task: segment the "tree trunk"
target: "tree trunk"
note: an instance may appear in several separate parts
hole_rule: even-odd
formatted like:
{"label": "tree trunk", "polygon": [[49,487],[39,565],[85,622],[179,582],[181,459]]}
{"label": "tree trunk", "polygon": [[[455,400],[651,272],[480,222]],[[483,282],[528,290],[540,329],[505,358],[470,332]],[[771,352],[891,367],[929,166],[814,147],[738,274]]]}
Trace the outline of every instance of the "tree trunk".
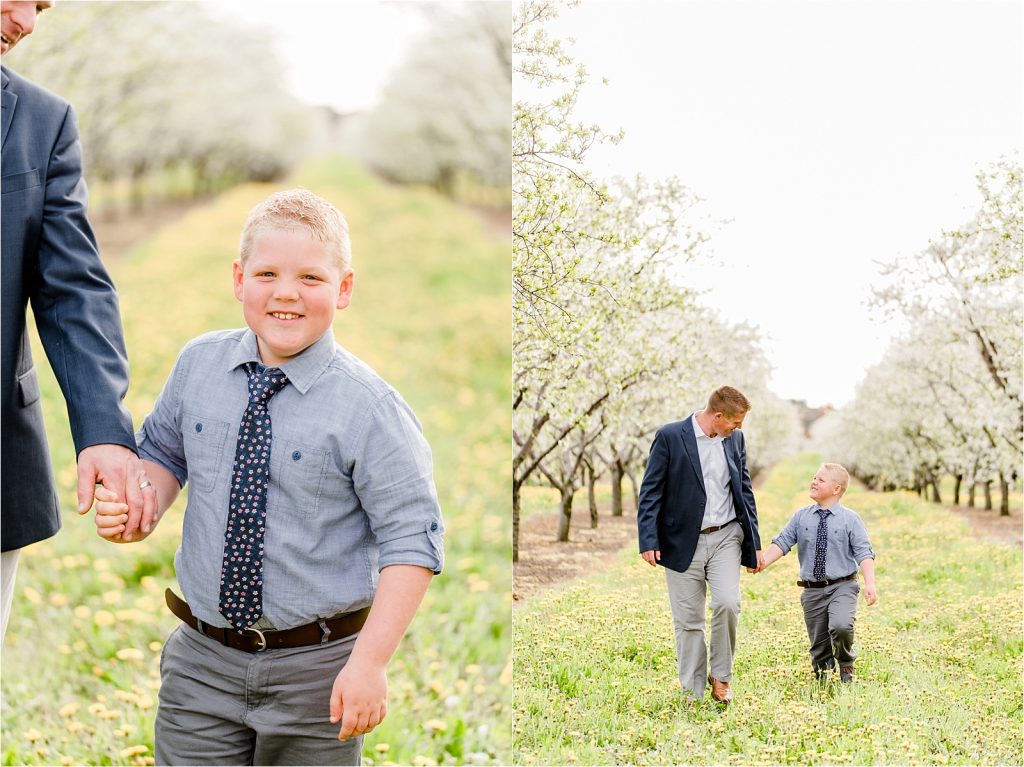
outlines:
{"label": "tree trunk", "polygon": [[1004,474],[1000,471],[999,478],[1001,499],[1000,506],[1000,516],[1010,516],[1009,505],[1009,484]]}
{"label": "tree trunk", "polygon": [[976,492],[978,484],[977,481],[973,481],[970,486],[968,496],[968,505],[971,509],[975,507],[976,499]]}
{"label": "tree trunk", "polygon": [[936,503],[942,503],[939,491],[938,480],[933,476],[929,481],[931,489],[931,500]]}
{"label": "tree trunk", "polygon": [[512,502],[513,510],[513,546],[512,559],[513,563],[518,561],[519,538],[520,522],[520,492],[521,484],[515,481],[513,483]]}
{"label": "tree trunk", "polygon": [[985,501],[985,510],[993,510],[991,487],[991,481],[985,481],[983,485]]}
{"label": "tree trunk", "polygon": [[591,529],[597,529],[598,525],[598,511],[596,499],[595,484],[595,472],[592,466],[587,464],[585,470],[587,473],[588,495],[588,499],[590,515]]}
{"label": "tree trunk", "polygon": [[569,482],[566,486],[560,489],[561,500],[560,505],[561,514],[560,515],[557,541],[562,542],[569,542],[569,537],[573,498],[573,483]]}
{"label": "tree trunk", "polygon": [[955,476],[954,497],[954,504],[959,506],[960,504],[961,489],[963,480],[963,475],[964,474],[960,473]]}
{"label": "tree trunk", "polygon": [[617,459],[610,465],[612,501],[611,499],[611,514],[614,518],[623,516],[622,497],[622,483],[623,475],[621,463]]}
{"label": "tree trunk", "polygon": [[626,473],[630,481],[632,493],[632,510],[635,514],[638,508],[638,488],[636,478],[633,472],[627,468]]}

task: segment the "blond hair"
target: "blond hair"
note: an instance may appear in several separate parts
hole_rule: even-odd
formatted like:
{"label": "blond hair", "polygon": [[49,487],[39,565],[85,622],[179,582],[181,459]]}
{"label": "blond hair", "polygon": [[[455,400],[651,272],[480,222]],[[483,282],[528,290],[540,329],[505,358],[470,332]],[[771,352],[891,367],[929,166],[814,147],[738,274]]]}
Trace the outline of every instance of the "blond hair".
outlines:
{"label": "blond hair", "polygon": [[322,243],[328,254],[336,263],[341,271],[349,268],[351,261],[351,246],[347,221],[340,211],[323,198],[302,187],[274,193],[251,210],[242,231],[240,246],[240,259],[243,265],[251,254],[257,236],[267,230],[305,228],[312,238]]}
{"label": "blond hair", "polygon": [[847,469],[838,463],[825,463],[821,465],[830,475],[841,487],[840,496],[844,495],[849,485],[849,473]]}
{"label": "blond hair", "polygon": [[745,414],[750,411],[751,405],[749,401],[739,390],[729,386],[721,386],[710,394],[706,409],[712,414],[720,412],[731,417]]}

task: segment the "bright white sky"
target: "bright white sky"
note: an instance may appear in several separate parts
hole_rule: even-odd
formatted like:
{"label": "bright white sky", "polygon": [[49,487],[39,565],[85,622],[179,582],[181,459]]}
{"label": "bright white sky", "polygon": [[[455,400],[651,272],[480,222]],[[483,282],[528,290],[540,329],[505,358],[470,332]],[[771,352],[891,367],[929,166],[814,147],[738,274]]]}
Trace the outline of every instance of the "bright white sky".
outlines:
{"label": "bright white sky", "polygon": [[203,0],[212,13],[223,18],[230,18],[267,30],[268,37],[286,70],[286,81],[299,99],[315,105],[328,104],[343,112],[362,110],[372,106],[389,75],[403,61],[408,46],[426,27],[426,4],[413,2],[372,2],[368,0],[303,0],[299,2],[276,0]]}
{"label": "bright white sky", "polygon": [[713,256],[722,265],[685,271],[688,285],[711,289],[706,300],[730,322],[747,321],[760,328],[766,352],[775,369],[770,385],[779,396],[806,399],[811,405],[848,403],[866,368],[879,360],[897,326],[887,325],[865,305],[878,274],[876,260],[917,253],[942,231],[966,221],[979,201],[974,178],[977,168],[1020,145],[1024,133],[1021,2],[909,0],[781,2],[777,0],[652,3],[583,1],[581,6],[564,10],[551,31],[555,37],[576,39],[569,52],[587,67],[592,80],[576,114],[613,132],[624,128],[627,137],[619,146],[592,149],[588,165],[600,176],[643,174],[652,178],[676,175],[706,201],[706,214],[734,221],[711,233]]}

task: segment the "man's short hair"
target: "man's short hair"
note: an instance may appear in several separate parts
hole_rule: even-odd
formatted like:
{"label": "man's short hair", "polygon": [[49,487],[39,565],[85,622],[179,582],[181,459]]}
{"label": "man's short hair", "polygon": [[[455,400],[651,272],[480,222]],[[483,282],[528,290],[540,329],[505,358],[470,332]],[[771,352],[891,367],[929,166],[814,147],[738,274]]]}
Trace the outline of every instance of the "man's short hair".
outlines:
{"label": "man's short hair", "polygon": [[849,473],[847,469],[838,463],[825,463],[821,466],[829,473],[829,475],[836,483],[841,485],[841,496],[845,494],[849,484]]}
{"label": "man's short hair", "polygon": [[242,232],[240,246],[240,259],[244,264],[251,254],[256,237],[265,230],[280,229],[305,229],[316,240],[322,243],[342,272],[351,265],[351,244],[346,220],[340,211],[323,198],[305,189],[296,188],[273,194],[250,211]]}
{"label": "man's short hair", "polygon": [[721,386],[712,392],[708,399],[707,410],[711,413],[720,412],[728,416],[736,416],[744,414],[750,411],[751,405],[748,399],[737,389],[730,386]]}

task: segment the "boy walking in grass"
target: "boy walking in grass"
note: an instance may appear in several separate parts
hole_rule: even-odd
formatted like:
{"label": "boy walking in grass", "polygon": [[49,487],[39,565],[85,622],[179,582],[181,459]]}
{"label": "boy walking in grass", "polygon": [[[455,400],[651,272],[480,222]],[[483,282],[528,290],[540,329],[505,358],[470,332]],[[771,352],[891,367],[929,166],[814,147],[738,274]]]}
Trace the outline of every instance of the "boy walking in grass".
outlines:
{"label": "boy walking in grass", "polygon": [[127,507],[113,493],[97,488],[99,535],[116,542],[145,538],[188,480],[191,484],[175,566],[185,601],[168,589],[167,604],[181,622],[163,649],[155,753],[158,764],[359,764],[362,736],[384,720],[387,708],[387,665],[443,559],[443,525],[432,476],[432,457],[415,416],[400,396],[369,367],[335,343],[331,328],[336,310],[348,307],[353,287],[349,237],[344,217],[328,202],[304,189],[275,194],[251,211],[241,236],[240,258],[234,264],[234,290],[249,328],[205,334],[185,345],[164,388],[136,437],[159,503],[155,519],[143,519],[140,531],[127,530]]}
{"label": "boy walking in grass", "polygon": [[819,681],[838,661],[841,681],[848,684],[854,680],[854,663],[857,656],[853,649],[857,599],[861,589],[857,579],[857,566],[864,573],[864,595],[869,606],[876,602],[874,555],[865,526],[858,514],[840,503],[849,483],[849,472],[837,463],[824,463],[811,481],[809,494],[814,503],[797,510],[784,528],[763,553],[763,564],[759,571],[769,566],[797,546],[800,571],[801,602],[810,643],[812,665]]}

